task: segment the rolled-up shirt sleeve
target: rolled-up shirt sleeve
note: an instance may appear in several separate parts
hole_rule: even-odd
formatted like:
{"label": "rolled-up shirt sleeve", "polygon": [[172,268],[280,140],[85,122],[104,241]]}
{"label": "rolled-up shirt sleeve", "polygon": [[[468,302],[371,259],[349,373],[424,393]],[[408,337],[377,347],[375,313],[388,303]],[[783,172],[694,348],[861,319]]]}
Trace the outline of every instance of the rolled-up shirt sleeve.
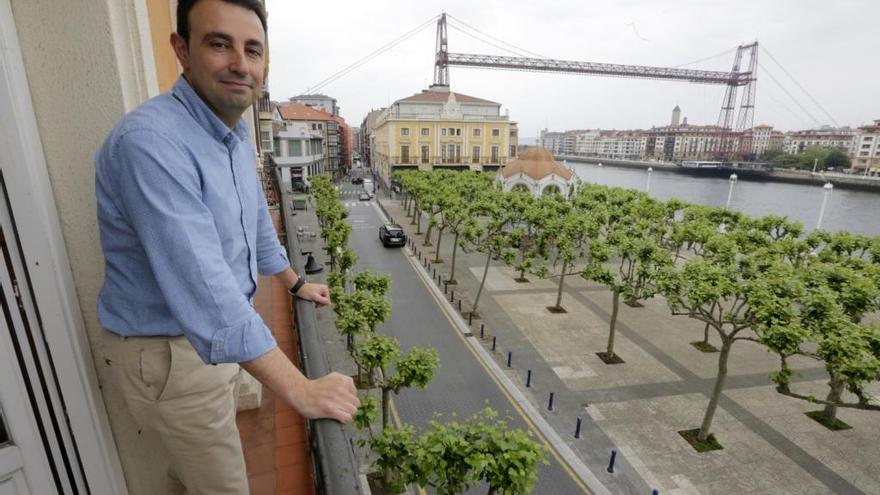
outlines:
{"label": "rolled-up shirt sleeve", "polygon": [[260,181],[256,181],[258,206],[257,229],[257,260],[258,272],[262,275],[275,275],[287,269],[290,263],[283,247],[280,243],[269,213],[266,199]]}
{"label": "rolled-up shirt sleeve", "polygon": [[129,222],[139,237],[150,266],[171,313],[180,324],[185,335],[205,363],[243,362],[260,357],[277,346],[273,336],[240,289],[224,256],[212,213],[202,199],[201,182],[198,169],[186,165],[192,162],[188,152],[173,140],[153,130],[139,129],[128,132],[120,138],[114,151],[115,171],[119,201]]}

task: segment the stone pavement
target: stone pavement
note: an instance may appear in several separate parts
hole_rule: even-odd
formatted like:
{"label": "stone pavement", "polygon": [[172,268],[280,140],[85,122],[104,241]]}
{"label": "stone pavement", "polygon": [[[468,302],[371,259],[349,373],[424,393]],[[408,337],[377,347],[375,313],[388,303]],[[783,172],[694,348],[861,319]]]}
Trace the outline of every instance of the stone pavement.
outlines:
{"label": "stone pavement", "polygon": [[[592,470],[607,464],[611,447],[616,448],[649,484],[664,494],[772,494],[880,493],[880,417],[876,412],[840,409],[838,417],[853,428],[833,433],[803,414],[819,407],[777,394],[767,375],[776,370],[778,361],[761,347],[748,341],[735,344],[729,362],[729,377],[711,428],[724,450],[699,454],[676,432],[700,426],[717,370],[717,353],[702,353],[687,343],[703,338],[703,325],[686,317],[672,317],[662,297],[650,300],[641,308],[620,307],[615,352],[625,360],[624,364],[606,365],[594,353],[605,350],[611,305],[611,292],[578,276],[567,276],[562,305],[568,312],[554,315],[545,308],[555,303],[557,279],[542,280],[529,275],[530,283],[516,283],[513,270],[493,260],[478,309],[481,319],[473,320],[473,332],[478,335],[481,324],[485,326],[484,344],[490,349],[492,337],[497,338],[496,360],[505,368],[509,351],[513,356],[509,376]],[[486,260],[482,253],[465,253],[459,248],[456,263],[457,285],[448,287],[465,312],[470,310]],[[815,362],[801,358],[790,363],[799,373],[798,388],[806,387],[818,397],[827,393],[827,375]],[[382,205],[415,241],[419,256],[434,258],[436,246],[424,246],[425,218],[419,236],[397,200],[381,199]],[[449,275],[453,236],[445,231],[441,248],[442,263],[428,265],[428,272]],[[573,439],[576,416],[584,419],[581,439]],[[546,411],[550,391],[555,393],[554,411]],[[533,370],[531,387],[525,388],[526,370]]]}

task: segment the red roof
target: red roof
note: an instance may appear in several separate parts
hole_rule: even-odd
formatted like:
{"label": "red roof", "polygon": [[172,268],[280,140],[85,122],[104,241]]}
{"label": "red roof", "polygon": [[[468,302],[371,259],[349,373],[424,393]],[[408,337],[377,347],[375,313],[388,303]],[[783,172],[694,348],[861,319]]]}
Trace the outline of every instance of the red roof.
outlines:
{"label": "red roof", "polygon": [[[447,102],[450,92],[443,92],[423,90],[422,92],[397,101],[400,102],[417,102],[440,103],[445,103]],[[483,99],[455,92],[451,92],[458,103],[465,103],[486,104],[499,105],[498,103]]]}
{"label": "red roof", "polygon": [[319,121],[327,121],[334,120],[333,116],[323,110],[317,109],[296,103],[290,103],[286,104],[279,104],[278,109],[281,115],[284,120]]}

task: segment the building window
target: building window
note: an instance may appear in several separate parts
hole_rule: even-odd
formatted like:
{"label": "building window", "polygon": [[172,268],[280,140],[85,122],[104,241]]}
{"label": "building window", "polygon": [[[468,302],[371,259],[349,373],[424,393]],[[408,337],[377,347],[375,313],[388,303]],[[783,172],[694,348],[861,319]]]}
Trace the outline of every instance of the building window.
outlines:
{"label": "building window", "polygon": [[493,163],[498,163],[499,161],[499,146],[495,145],[491,147],[491,151],[490,162]]}
{"label": "building window", "polygon": [[281,156],[281,148],[280,139],[275,139],[273,142],[273,151],[275,156]]}
{"label": "building window", "polygon": [[446,136],[447,134],[447,128],[442,128],[441,130],[441,134],[442,136]]}
{"label": "building window", "polygon": [[480,147],[478,146],[473,146],[472,151],[472,163],[476,164],[481,162],[480,161]]}
{"label": "building window", "polygon": [[409,163],[410,159],[409,154],[409,147],[408,145],[405,145],[401,146],[401,163],[405,163],[403,164]]}
{"label": "building window", "polygon": [[312,123],[311,125],[311,129],[313,130],[317,130],[318,128],[316,123]]}
{"label": "building window", "polygon": [[430,132],[429,128],[421,128],[421,135],[424,136],[429,136]]}
{"label": "building window", "polygon": [[322,123],[318,123],[317,126],[318,126],[318,130],[323,130],[323,125]]}
{"label": "building window", "polygon": [[492,131],[492,137],[499,137],[500,135],[500,130],[497,128],[493,128]]}
{"label": "building window", "polygon": [[479,128],[474,128],[473,131],[473,136],[476,137],[480,137],[481,135],[481,129]]}
{"label": "building window", "polygon": [[423,145],[421,148],[421,161],[424,165],[425,164],[429,163],[429,153],[430,149],[428,145]]}
{"label": "building window", "polygon": [[401,128],[401,135],[404,136],[409,136],[409,128]]}
{"label": "building window", "polygon": [[512,145],[510,145],[509,150],[509,157],[515,157],[516,155],[516,146]]}
{"label": "building window", "polygon": [[302,144],[301,140],[288,140],[288,156],[302,156]]}
{"label": "building window", "polygon": [[461,136],[461,130],[460,128],[456,128],[455,131],[455,135],[457,136]]}

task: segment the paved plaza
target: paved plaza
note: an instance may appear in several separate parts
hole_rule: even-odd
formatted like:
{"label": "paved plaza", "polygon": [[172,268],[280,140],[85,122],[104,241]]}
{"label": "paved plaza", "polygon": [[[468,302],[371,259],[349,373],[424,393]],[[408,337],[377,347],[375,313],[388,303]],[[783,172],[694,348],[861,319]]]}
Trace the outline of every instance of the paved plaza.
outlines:
{"label": "paved plaza", "polygon": [[[775,494],[880,493],[880,415],[876,412],[840,408],[838,417],[853,429],[832,432],[803,414],[820,407],[776,393],[768,375],[778,368],[778,359],[756,343],[736,342],[729,361],[729,377],[711,428],[724,450],[699,454],[676,432],[699,427],[717,371],[718,353],[702,353],[688,343],[702,339],[704,325],[687,317],[673,316],[661,296],[648,301],[639,309],[620,304],[615,351],[626,363],[606,366],[595,353],[605,350],[611,306],[611,291],[576,276],[567,276],[562,301],[566,313],[554,314],[545,309],[555,303],[558,278],[542,280],[530,275],[528,284],[514,281],[518,274],[498,261],[493,261],[472,327],[476,335],[482,323],[487,336],[481,342],[490,349],[492,336],[498,345],[492,355],[524,393],[593,471],[607,465],[610,449],[615,448],[650,486],[660,489],[660,494]],[[456,264],[455,307],[461,298],[464,313],[470,310],[485,263],[485,254],[466,253],[459,249]],[[797,387],[822,397],[827,393],[826,374],[818,362],[796,358],[789,363],[798,372]],[[418,235],[398,200],[380,199],[384,208],[416,241],[417,257],[433,259],[437,246],[423,246],[426,221],[422,220],[422,235]],[[453,236],[446,231],[441,248],[442,263],[428,265],[428,272],[449,275]],[[577,416],[584,419],[582,439],[572,438]],[[549,393],[555,393],[554,411],[546,411]],[[532,371],[532,386],[525,388],[527,369]],[[510,351],[512,367],[505,366]],[[718,345],[716,334],[709,339]]]}

